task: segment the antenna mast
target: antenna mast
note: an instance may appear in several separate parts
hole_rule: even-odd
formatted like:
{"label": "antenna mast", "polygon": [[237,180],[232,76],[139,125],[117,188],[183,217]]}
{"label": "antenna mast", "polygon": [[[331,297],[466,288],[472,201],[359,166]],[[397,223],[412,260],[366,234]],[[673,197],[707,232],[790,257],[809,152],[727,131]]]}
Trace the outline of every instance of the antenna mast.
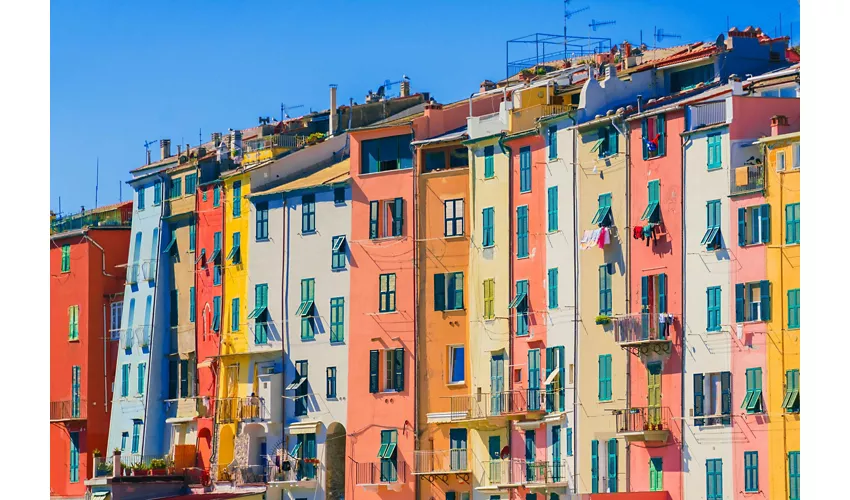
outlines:
{"label": "antenna mast", "polygon": [[96,170],[96,178],[95,199],[95,203],[94,207],[97,208],[98,206],[98,200],[99,178],[99,157],[97,157]]}

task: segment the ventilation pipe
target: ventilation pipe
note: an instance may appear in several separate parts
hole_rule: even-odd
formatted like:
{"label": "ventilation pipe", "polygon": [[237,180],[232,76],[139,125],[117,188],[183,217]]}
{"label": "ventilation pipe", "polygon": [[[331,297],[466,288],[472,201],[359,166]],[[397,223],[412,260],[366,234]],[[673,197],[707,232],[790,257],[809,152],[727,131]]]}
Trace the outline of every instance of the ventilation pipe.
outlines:
{"label": "ventilation pipe", "polygon": [[337,84],[329,84],[330,94],[330,99],[329,122],[329,126],[328,137],[333,137],[335,132],[336,127],[337,115],[337,100],[336,102]]}
{"label": "ventilation pipe", "polygon": [[170,151],[170,147],[171,143],[170,139],[160,139],[161,161],[171,156]]}

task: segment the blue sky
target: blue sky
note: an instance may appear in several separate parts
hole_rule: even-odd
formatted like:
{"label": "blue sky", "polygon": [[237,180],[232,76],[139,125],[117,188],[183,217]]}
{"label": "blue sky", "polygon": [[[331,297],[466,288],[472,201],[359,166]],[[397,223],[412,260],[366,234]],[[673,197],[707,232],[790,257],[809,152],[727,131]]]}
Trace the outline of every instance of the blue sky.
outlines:
{"label": "blue sky", "polygon": [[[205,142],[212,132],[257,125],[257,116],[279,117],[281,103],[305,106],[290,114],[328,108],[328,83],[339,84],[338,103],[347,103],[349,96],[362,103],[367,90],[375,90],[385,79],[399,80],[404,73],[411,78],[412,91],[429,91],[440,103],[466,98],[482,80],[505,77],[505,41],[535,32],[562,33],[564,0],[469,0],[410,2],[383,0],[302,2],[290,1],[258,2],[183,1],[173,2],[150,0],[143,2],[52,2],[50,31],[51,139],[51,209],[57,210],[60,195],[65,213],[95,206],[95,160],[100,159],[99,205],[119,201],[119,185],[130,178],[128,171],[145,162],[144,141],[171,138],[173,151],[177,144],[199,144],[199,128]],[[639,41],[642,29],[644,42],[651,45],[654,26],[683,37],[658,43],[661,47],[696,40],[712,40],[726,29],[727,15],[732,26],[758,25],[771,35],[778,29],[780,12],[785,35],[793,22],[794,42],[799,43],[799,0],[684,2],[680,0],[570,0],[569,10],[591,7],[569,19],[568,31],[575,34],[610,37],[614,43]],[[591,33],[587,25],[593,20],[617,22]],[[130,187],[123,185],[123,200],[129,198]],[[158,159],[158,143],[152,147],[152,159]]]}

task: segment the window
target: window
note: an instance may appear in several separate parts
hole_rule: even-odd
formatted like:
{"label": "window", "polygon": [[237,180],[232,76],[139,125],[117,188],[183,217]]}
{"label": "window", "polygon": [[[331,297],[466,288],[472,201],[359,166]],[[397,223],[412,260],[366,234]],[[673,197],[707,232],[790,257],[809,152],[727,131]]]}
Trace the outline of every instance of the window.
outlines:
{"label": "window", "polygon": [[[70,245],[63,245],[61,248],[61,272],[70,272],[70,249],[71,251]],[[140,236],[140,233],[137,233],[137,240]]]}
{"label": "window", "polygon": [[613,126],[599,128],[597,132],[597,140],[590,152],[596,152],[599,158],[605,158],[614,155],[618,153],[618,134],[616,130]]}
{"label": "window", "polygon": [[308,384],[308,370],[309,366],[307,360],[299,360],[295,362],[296,368],[296,378],[290,385],[286,387],[286,390],[295,390],[295,404],[294,411],[296,416],[300,416],[307,415],[308,410],[307,406]]}
{"label": "window", "polygon": [[[400,391],[404,390],[404,348],[397,349],[375,350],[370,350],[370,393]],[[378,386],[383,380],[383,390]],[[381,377],[381,371],[383,368],[383,377]]]}
{"label": "window", "polygon": [[763,413],[762,396],[762,370],[759,366],[755,368],[750,368],[746,370],[746,386],[747,390],[743,401],[740,407],[746,410],[747,414]]}
{"label": "window", "polygon": [[612,354],[605,354],[598,357],[598,401],[610,401],[612,398]]}
{"label": "window", "polygon": [[445,151],[433,151],[425,153],[425,172],[443,169],[446,167],[446,158]]}
{"label": "window", "polygon": [[748,452],[744,452],[744,474],[745,492],[759,492],[758,462],[758,451],[750,451]]}
{"label": "window", "polygon": [[[177,243],[178,239],[177,234],[177,229],[172,226],[170,233],[170,240],[163,250],[163,254],[169,254],[173,256],[178,254],[178,248]],[[153,235],[151,242],[151,256],[155,256],[157,254],[158,240],[158,229],[154,228]]]}
{"label": "window", "polygon": [[345,204],[346,198],[346,189],[343,187],[338,187],[333,189],[334,199],[334,205],[341,205]]}
{"label": "window", "polygon": [[665,117],[663,114],[644,118],[642,122],[642,127],[643,159],[646,160],[652,158],[663,156],[666,154],[666,142]]}
{"label": "window", "polygon": [[732,398],[731,391],[731,372],[721,372],[717,373],[694,373],[694,420],[694,426],[722,424],[723,425],[731,425]]}
{"label": "window", "polygon": [[337,371],[336,367],[328,367],[326,370],[326,399],[337,399]]}
{"label": "window", "polygon": [[482,213],[483,221],[482,246],[486,248],[494,246],[494,207],[488,207],[483,209]]}
{"label": "window", "polygon": [[381,274],[379,277],[379,312],[383,313],[390,312],[395,312],[396,308],[396,276],[393,272],[392,274]]}
{"label": "window", "polygon": [[79,432],[69,432],[70,452],[69,466],[70,482],[75,483],[79,482]]}
{"label": "window", "polygon": [[330,299],[330,342],[344,342],[344,297],[335,297]]}
{"label": "window", "polygon": [[520,258],[528,257],[528,206],[520,206],[516,208],[517,220],[517,257]]}
{"label": "window", "polygon": [[551,428],[551,438],[552,472],[551,472],[554,482],[560,482],[562,465],[561,460],[561,429],[560,425],[553,425]]}
{"label": "window", "polygon": [[213,253],[210,257],[210,261],[214,263],[213,270],[213,286],[220,286],[222,277],[221,263],[222,233],[220,232],[214,232],[214,246]]}
{"label": "window", "polygon": [[613,223],[613,217],[611,213],[611,193],[603,193],[598,196],[598,209],[590,223],[600,226],[598,227],[610,227]]}
{"label": "window", "polygon": [[598,456],[599,440],[591,440],[591,493],[599,493],[599,454]]}
{"label": "window", "polygon": [[700,244],[706,246],[708,251],[720,249],[721,244],[720,228],[721,220],[721,200],[712,200],[707,202],[707,227],[706,232],[701,240]]}
{"label": "window", "polygon": [[566,456],[573,456],[573,429],[569,427],[566,430]]}
{"label": "window", "polygon": [[217,209],[220,205],[221,201],[221,186],[216,184],[213,188],[213,207]]}
{"label": "window", "polygon": [[528,280],[518,280],[515,285],[516,291],[516,295],[509,305],[509,309],[514,309],[516,318],[516,336],[523,336],[528,334]]}
{"label": "window", "polygon": [[785,208],[786,228],[786,235],[785,240],[786,244],[800,244],[800,203],[793,203],[791,204],[787,204]]}
{"label": "window", "polygon": [[609,316],[612,314],[612,290],[611,269],[612,265],[608,264],[601,265],[598,270],[599,280],[599,314]]}
{"label": "window", "polygon": [[776,171],[779,172],[785,171],[786,165],[786,155],[784,151],[777,151],[775,155],[775,159]]}
{"label": "window", "polygon": [[527,404],[528,410],[533,411],[540,409],[540,402],[541,398],[540,389],[540,349],[530,349],[527,354],[528,360],[528,383]]}
{"label": "window", "polygon": [[296,446],[292,455],[304,460],[301,464],[296,476],[298,480],[312,480],[316,478],[316,465],[308,459],[316,459],[316,438],[315,433],[296,434]]}
{"label": "window", "polygon": [[786,379],[785,386],[785,395],[783,399],[782,406],[788,413],[799,413],[800,409],[800,396],[799,391],[800,387],[799,382],[799,369],[787,370],[785,375]]}
{"label": "window", "polygon": [[660,180],[652,180],[647,184],[648,194],[648,203],[642,215],[640,220],[652,223],[657,223],[660,219],[660,209],[659,205],[660,201]]}
{"label": "window", "polygon": [[721,148],[722,140],[720,134],[711,134],[707,136],[707,170],[716,170],[722,168],[722,152]]}
{"label": "window", "polygon": [[[178,290],[171,290],[169,294],[170,303],[169,306],[169,326],[173,328],[174,327],[178,326],[179,322],[178,294],[179,294]],[[146,324],[148,316],[146,311]]]}
{"label": "window", "polygon": [[213,296],[213,311],[212,330],[216,332],[220,332],[221,314],[221,296]]}
{"label": "window", "polygon": [[771,306],[770,295],[770,282],[766,280],[762,281],[735,285],[735,298],[736,322],[740,323],[752,321],[770,321],[770,315]]}
{"label": "window", "polygon": [[144,395],[145,380],[146,382],[145,375],[146,367],[146,363],[139,363],[137,366],[137,395]]}
{"label": "window", "polygon": [[145,189],[144,187],[140,187],[136,190],[137,196],[137,210],[141,211],[144,210],[145,206]]}
{"label": "window", "polygon": [[171,189],[169,198],[172,199],[180,198],[182,194],[182,178],[172,178],[171,181]]}
{"label": "window", "polygon": [[788,456],[789,494],[789,500],[800,500],[800,451],[789,451]]}
{"label": "window", "polygon": [[464,346],[449,346],[449,374],[448,378],[450,384],[454,384],[463,383],[465,380],[465,360],[464,356],[465,350]]}
{"label": "window", "polygon": [[706,485],[707,489],[706,500],[722,500],[722,459],[708,459],[706,462]]}
{"label": "window", "polygon": [[520,148],[519,155],[519,159],[520,193],[530,192],[532,188],[531,184],[532,178],[531,152],[529,145],[524,147]]}
{"label": "window", "polygon": [[302,234],[311,233],[316,232],[315,221],[315,194],[307,194],[302,196],[301,204],[302,214]]}
{"label": "window", "polygon": [[195,193],[197,181],[197,174],[193,174],[186,175],[185,180],[185,191],[184,191],[186,195],[194,195]]}
{"label": "window", "polygon": [[558,206],[558,187],[556,186],[549,187],[547,192],[548,226],[547,228],[548,232],[553,232],[558,231],[559,227]]}
{"label": "window", "polygon": [[381,462],[380,467],[380,482],[395,482],[397,479],[397,460],[396,456],[397,434],[397,430],[381,430],[381,444],[378,452],[378,456]]}
{"label": "window", "polygon": [[546,408],[546,412],[564,411],[566,406],[565,399],[565,390],[564,386],[565,376],[565,354],[563,346],[546,347],[546,370],[545,374]]}
{"label": "window", "polygon": [[707,298],[707,331],[712,332],[717,332],[721,331],[721,287],[717,286],[707,288],[706,292]]}
{"label": "window", "polygon": [[234,181],[232,189],[232,198],[233,196],[232,205],[232,218],[238,218],[241,216],[242,194],[242,190],[241,181]]}
{"label": "window", "polygon": [[80,399],[81,395],[80,391],[81,385],[81,366],[76,365],[72,366],[71,409],[71,416],[79,419],[81,410],[81,401]]}
{"label": "window", "polygon": [[616,493],[618,484],[617,480],[618,468],[618,444],[616,439],[613,438],[608,440],[608,487],[610,493]]}
{"label": "window", "polygon": [[558,268],[553,268],[548,270],[547,280],[548,288],[548,305],[550,309],[555,309],[559,307],[558,286]]}
{"label": "window", "polygon": [[126,450],[127,441],[129,440],[129,432],[122,432],[121,435],[121,444],[120,448],[122,452]]}
{"label": "window", "polygon": [[268,341],[268,288],[268,284],[255,284],[255,306],[246,319],[253,319],[255,323],[254,328],[254,342],[258,345],[265,345]]}
{"label": "window", "polygon": [[301,301],[295,315],[300,318],[301,324],[301,340],[312,340],[315,336],[315,318],[314,312],[315,306],[314,302],[315,298],[315,278],[301,279],[300,293]]}
{"label": "window", "polygon": [[671,73],[670,78],[670,92],[675,93],[693,88],[700,83],[708,83],[714,79],[715,73],[713,64],[707,64],[705,65],[682,70]]}
{"label": "window", "polygon": [[121,320],[123,309],[123,302],[112,302],[110,305],[110,340],[117,340],[120,335],[121,324]]}
{"label": "window", "polygon": [[131,365],[128,363],[122,365],[121,390],[121,397],[128,397],[129,395],[130,373]]}
{"label": "window", "polygon": [[404,200],[401,198],[396,198],[392,200],[370,201],[370,239],[374,239],[399,236],[403,235],[404,217]]}
{"label": "window", "polygon": [[770,243],[770,206],[767,204],[738,209],[738,242],[739,246],[743,246],[761,243],[765,244]]}
{"label": "window", "polygon": [[345,269],[346,261],[346,253],[345,249],[346,239],[345,235],[332,236],[332,270],[341,270]]}
{"label": "window", "polygon": [[256,205],[256,241],[268,240],[268,202],[258,202]]}
{"label": "window", "polygon": [[412,134],[361,141],[361,173],[365,174],[410,168],[414,165],[411,147]]}
{"label": "window", "polygon": [[527,481],[534,481],[536,469],[535,466],[536,457],[535,430],[526,430],[524,434],[525,446],[526,477]]}
{"label": "window", "polygon": [[469,151],[465,146],[460,148],[456,148],[449,152],[449,168],[457,168],[468,167],[469,163]]}
{"label": "window", "polygon": [[462,272],[454,272],[456,273],[434,274],[434,311],[461,310],[464,308],[464,277]]}
{"label": "window", "polygon": [[554,160],[558,158],[557,139],[557,126],[552,125],[548,129],[548,156],[549,160]]}
{"label": "window", "polygon": [[231,249],[226,258],[231,261],[235,266],[241,263],[241,232],[234,232],[232,235]]}
{"label": "window", "polygon": [[162,198],[162,184],[160,181],[156,181],[153,185],[154,192],[153,201],[154,206],[160,205]]}
{"label": "window", "polygon": [[483,282],[484,312],[484,320],[491,320],[495,318],[494,307],[494,292],[495,284],[494,279],[490,278]]}
{"label": "window", "polygon": [[189,223],[189,252],[194,252],[196,247],[196,223],[194,219]]}
{"label": "window", "polygon": [[131,450],[131,454],[138,454],[140,446],[140,438],[142,423],[142,421],[134,419],[133,422],[133,432]]}
{"label": "window", "polygon": [[494,177],[494,146],[490,145],[484,147],[484,179],[490,179]]}
{"label": "window", "polygon": [[797,170],[800,168],[800,143],[798,142],[792,145],[793,158],[792,169]]}
{"label": "window", "polygon": [[230,332],[239,332],[239,297],[234,297],[230,302]]}
{"label": "window", "polygon": [[663,460],[660,458],[650,458],[649,463],[649,479],[650,491],[663,491]]}
{"label": "window", "polygon": [[444,221],[445,219],[444,229],[446,237],[459,236],[464,234],[464,199],[452,199],[444,201]]}
{"label": "window", "polygon": [[79,305],[73,305],[68,308],[69,328],[69,334],[68,336],[69,340],[79,340]]}
{"label": "window", "polygon": [[787,301],[788,305],[787,318],[787,325],[788,329],[800,329],[800,289],[792,289],[787,291]]}

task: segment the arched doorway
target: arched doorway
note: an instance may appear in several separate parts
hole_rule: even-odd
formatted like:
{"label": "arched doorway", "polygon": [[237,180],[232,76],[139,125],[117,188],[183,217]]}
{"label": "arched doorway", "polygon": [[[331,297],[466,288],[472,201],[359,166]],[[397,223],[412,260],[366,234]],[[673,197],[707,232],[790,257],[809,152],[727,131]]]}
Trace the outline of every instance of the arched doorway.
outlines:
{"label": "arched doorway", "polygon": [[325,453],[327,476],[327,500],[343,500],[345,492],[345,462],[346,440],[346,431],[344,426],[338,422],[334,422],[327,429],[325,445]]}
{"label": "arched doorway", "polygon": [[197,466],[204,470],[208,470],[210,462],[211,450],[211,429],[204,427],[199,431],[198,438],[198,462]]}
{"label": "arched doorway", "polygon": [[224,424],[221,428],[219,436],[217,460],[218,478],[220,480],[230,480],[230,477],[224,477],[228,465],[233,461],[234,455],[234,433],[233,426],[229,424]]}

